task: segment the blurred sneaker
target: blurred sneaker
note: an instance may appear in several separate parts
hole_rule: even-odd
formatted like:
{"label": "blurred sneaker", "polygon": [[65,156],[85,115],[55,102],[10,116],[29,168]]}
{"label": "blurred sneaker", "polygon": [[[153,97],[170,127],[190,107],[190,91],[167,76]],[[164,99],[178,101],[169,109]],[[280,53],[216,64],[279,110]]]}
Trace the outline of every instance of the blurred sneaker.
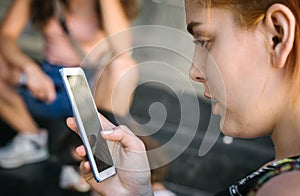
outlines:
{"label": "blurred sneaker", "polygon": [[0,167],[8,169],[12,169],[28,164],[42,161],[47,159],[49,156],[47,145],[48,141],[48,134],[47,130],[41,129],[39,134],[20,133],[15,136],[10,143],[5,146],[0,148]]}
{"label": "blurred sneaker", "polygon": [[175,196],[177,195],[173,192],[167,189],[163,189],[165,190],[157,190],[153,192],[154,196]]}
{"label": "blurred sneaker", "polygon": [[79,173],[75,170],[74,166],[64,165],[66,166],[63,166],[61,171],[59,184],[62,189],[69,189],[74,190],[78,192],[86,192],[90,191],[90,186]]}
{"label": "blurred sneaker", "polygon": [[176,196],[176,194],[170,190],[167,189],[162,182],[154,182],[152,183],[153,195],[156,196]]}

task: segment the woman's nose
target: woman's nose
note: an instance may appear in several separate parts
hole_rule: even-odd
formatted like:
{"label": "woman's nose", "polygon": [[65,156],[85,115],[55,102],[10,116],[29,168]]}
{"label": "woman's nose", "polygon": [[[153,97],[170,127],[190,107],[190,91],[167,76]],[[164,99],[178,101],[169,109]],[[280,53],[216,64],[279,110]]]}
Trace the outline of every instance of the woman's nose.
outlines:
{"label": "woman's nose", "polygon": [[203,75],[200,70],[198,66],[193,63],[192,63],[189,73],[191,79],[197,82],[202,82],[202,84],[205,80]]}

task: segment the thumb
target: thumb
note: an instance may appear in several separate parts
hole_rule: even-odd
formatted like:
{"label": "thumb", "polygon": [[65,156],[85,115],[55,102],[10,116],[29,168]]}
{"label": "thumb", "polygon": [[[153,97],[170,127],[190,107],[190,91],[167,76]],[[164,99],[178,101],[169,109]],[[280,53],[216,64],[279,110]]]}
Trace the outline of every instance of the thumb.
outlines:
{"label": "thumb", "polygon": [[123,125],[121,125],[110,129],[102,131],[101,130],[101,134],[103,138],[111,141],[120,142],[121,146],[125,148],[126,150],[131,151],[137,151],[135,152],[141,151],[145,151],[145,147],[143,142],[136,136],[132,133],[132,131],[125,126]]}

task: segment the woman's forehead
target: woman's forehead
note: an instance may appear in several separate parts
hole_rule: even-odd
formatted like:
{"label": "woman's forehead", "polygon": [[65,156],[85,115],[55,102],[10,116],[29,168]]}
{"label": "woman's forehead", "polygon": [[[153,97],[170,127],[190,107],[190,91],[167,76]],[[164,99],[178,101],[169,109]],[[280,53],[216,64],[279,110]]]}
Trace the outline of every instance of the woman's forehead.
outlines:
{"label": "woman's forehead", "polygon": [[226,9],[218,9],[220,8],[214,9],[214,8],[209,12],[205,11],[201,13],[192,14],[194,13],[188,14],[187,12],[186,23],[188,32],[194,36],[194,37],[205,36],[215,39],[218,37],[224,37],[219,35],[223,35],[227,33],[234,34],[238,32],[240,32],[236,30],[241,30],[239,25],[236,22],[234,18],[234,14]]}
{"label": "woman's forehead", "polygon": [[202,25],[214,23],[217,24],[217,23],[222,24],[224,21],[225,23],[225,18],[232,19],[234,19],[234,14],[227,9],[219,8],[205,8],[197,6],[194,6],[190,4],[185,7],[186,11],[186,19],[187,25],[190,24],[193,26],[195,26],[192,24],[200,24]]}
{"label": "woman's forehead", "polygon": [[195,20],[196,18],[200,20],[200,19],[206,21],[204,20],[208,19],[209,11],[210,13],[211,9],[207,9],[199,6],[196,6],[192,3],[188,3],[192,0],[186,0],[187,4],[186,2],[185,7],[187,19],[191,19]]}
{"label": "woman's forehead", "polygon": [[210,7],[209,5],[211,4],[211,0],[185,0],[185,5],[189,4],[192,5],[202,7]]}

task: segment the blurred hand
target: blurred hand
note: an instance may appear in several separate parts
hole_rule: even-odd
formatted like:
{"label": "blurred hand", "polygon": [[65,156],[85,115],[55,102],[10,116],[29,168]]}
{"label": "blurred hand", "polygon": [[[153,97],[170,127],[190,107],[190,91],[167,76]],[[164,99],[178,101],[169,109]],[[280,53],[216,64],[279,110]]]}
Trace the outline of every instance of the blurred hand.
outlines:
{"label": "blurred hand", "polygon": [[[150,172],[146,151],[143,142],[139,139],[125,126],[120,126],[116,127],[102,116],[100,116],[104,130],[100,133],[105,140],[111,141],[109,144],[112,151],[112,156],[114,160],[117,174],[99,183],[96,182],[91,171],[90,165],[86,158],[86,154],[84,146],[79,146],[76,150],[78,155],[85,160],[81,162],[80,167],[81,174],[94,190],[103,195],[153,195],[151,187]],[[78,133],[76,123],[74,118],[67,118],[67,125],[73,130]]]}
{"label": "blurred hand", "polygon": [[54,101],[56,97],[56,93],[54,84],[51,78],[46,75],[38,66],[31,66],[29,70],[28,68],[25,73],[26,77],[26,85],[31,94],[38,99],[42,101],[50,103],[50,102]]}

